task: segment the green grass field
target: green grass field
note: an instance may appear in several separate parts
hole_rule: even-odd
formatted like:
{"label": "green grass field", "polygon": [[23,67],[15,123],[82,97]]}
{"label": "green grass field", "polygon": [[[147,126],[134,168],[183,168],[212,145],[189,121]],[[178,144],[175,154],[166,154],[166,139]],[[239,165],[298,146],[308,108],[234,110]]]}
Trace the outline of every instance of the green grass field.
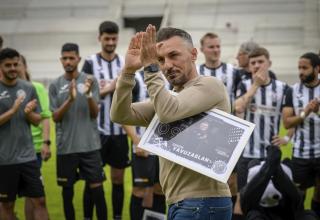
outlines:
{"label": "green grass field", "polygon": [[[52,146],[53,156],[49,161],[43,164],[42,173],[45,186],[47,204],[51,220],[60,220],[64,219],[62,201],[61,188],[57,186],[56,179],[56,167],[55,146],[54,129],[51,129],[51,135],[53,142]],[[132,181],[131,180],[131,168],[126,169],[125,182],[125,197],[123,213],[123,220],[129,220],[129,205],[131,190]],[[84,183],[83,181],[79,181],[75,186],[75,195],[73,200],[76,213],[76,219],[83,219],[83,215],[82,198]],[[105,195],[107,200],[108,212],[108,219],[112,219],[111,196],[111,185],[109,171],[109,167],[106,167],[105,170],[107,177],[107,181],[104,182]],[[24,220],[24,213],[23,209],[24,199],[18,199],[16,203],[16,207],[15,209],[20,220]],[[283,157],[291,157],[291,145],[282,148],[283,153]],[[311,188],[308,192],[307,198],[305,204],[305,208],[310,208],[310,202],[313,191]],[[283,128],[280,133],[284,136],[285,131]]]}

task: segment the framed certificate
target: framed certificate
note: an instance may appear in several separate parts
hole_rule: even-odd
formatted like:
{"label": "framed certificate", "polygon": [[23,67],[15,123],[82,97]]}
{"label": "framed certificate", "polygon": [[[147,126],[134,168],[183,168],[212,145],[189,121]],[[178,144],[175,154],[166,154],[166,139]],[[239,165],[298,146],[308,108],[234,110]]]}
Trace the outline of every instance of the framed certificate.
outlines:
{"label": "framed certificate", "polygon": [[149,210],[145,209],[144,212],[142,220],[166,220],[166,215],[164,214]]}
{"label": "framed certificate", "polygon": [[227,113],[220,110],[216,109],[170,123],[166,124],[160,123],[156,114],[154,117],[139,143],[139,147],[150,152],[207,176],[222,182],[226,183],[250,137],[254,129],[255,125],[249,122]]}

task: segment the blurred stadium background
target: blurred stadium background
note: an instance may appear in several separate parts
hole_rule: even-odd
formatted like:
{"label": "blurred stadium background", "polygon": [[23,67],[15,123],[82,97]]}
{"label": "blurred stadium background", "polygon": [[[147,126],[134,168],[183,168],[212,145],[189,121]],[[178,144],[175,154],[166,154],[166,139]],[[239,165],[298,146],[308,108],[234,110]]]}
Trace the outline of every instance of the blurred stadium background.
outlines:
{"label": "blurred stadium background", "polygon": [[[242,42],[252,39],[270,50],[273,63],[273,69],[279,78],[290,83],[297,81],[297,61],[299,56],[306,51],[318,52],[320,47],[320,0],[178,0],[46,0],[0,0],[0,33],[4,38],[4,46],[14,47],[27,57],[30,70],[34,79],[47,82],[61,74],[62,70],[59,60],[61,45],[66,42],[75,42],[79,44],[83,58],[100,50],[97,38],[98,25],[104,20],[112,20],[117,22],[121,28],[118,52],[124,55],[129,39],[135,31],[143,30],[149,22],[159,26],[170,26],[182,28],[190,32],[194,40],[195,46],[199,49],[199,39],[205,33],[209,31],[218,33],[222,40],[222,61],[236,63],[235,57],[238,47]],[[199,53],[198,63],[203,62],[203,55]]]}
{"label": "blurred stadium background", "polygon": [[[41,81],[48,85],[51,80],[62,74],[63,70],[59,61],[61,45],[66,42],[74,42],[80,44],[80,52],[83,59],[87,56],[100,50],[100,46],[97,40],[98,32],[98,25],[105,20],[112,20],[118,23],[121,29],[118,53],[124,55],[131,36],[137,31],[143,30],[150,23],[155,24],[157,28],[167,26],[179,27],[188,31],[192,36],[196,47],[199,48],[199,41],[202,35],[209,31],[217,33],[222,41],[222,60],[236,64],[235,56],[241,43],[251,39],[269,49],[273,63],[272,70],[277,74],[279,78],[291,84],[298,81],[297,66],[298,57],[308,51],[319,52],[320,46],[320,0],[175,0],[53,0],[0,0],[0,34],[4,39],[4,47],[13,47],[26,56],[33,80]],[[55,156],[48,163],[44,164],[43,172],[50,215],[52,220],[63,219],[62,204],[60,189],[56,186],[55,171]],[[74,202],[78,220],[82,215],[82,183],[77,184]],[[128,169],[126,176],[126,206],[124,210],[124,219],[129,219],[128,212],[129,197],[131,189],[131,173]],[[109,216],[111,220],[110,184],[108,180],[105,184],[108,206]],[[17,211],[20,219],[24,219],[21,199],[17,203]],[[203,56],[199,50],[198,65],[204,61]],[[290,156],[290,146],[283,149],[285,154]],[[51,137],[54,141],[54,129]]]}

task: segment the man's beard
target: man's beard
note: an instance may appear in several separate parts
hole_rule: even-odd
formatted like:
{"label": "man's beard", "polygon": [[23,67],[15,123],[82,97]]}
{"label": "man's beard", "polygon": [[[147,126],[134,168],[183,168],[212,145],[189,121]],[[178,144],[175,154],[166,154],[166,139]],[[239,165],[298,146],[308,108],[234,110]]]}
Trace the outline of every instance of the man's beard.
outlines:
{"label": "man's beard", "polygon": [[109,53],[107,54],[111,54],[115,52],[116,46],[115,45],[112,45],[104,47],[104,52]]}
{"label": "man's beard", "polygon": [[2,76],[8,80],[11,80],[9,81],[14,80],[18,78],[18,75],[15,71],[14,73],[16,74],[12,74],[8,73],[6,74],[2,72]]}
{"label": "man's beard", "polygon": [[313,72],[309,74],[303,79],[302,79],[301,75],[300,77],[301,81],[305,84],[306,84],[310,83],[314,81],[316,77],[314,73]]}
{"label": "man's beard", "polygon": [[73,73],[75,69],[74,67],[70,66],[66,66],[65,68],[65,72],[68,73]]}

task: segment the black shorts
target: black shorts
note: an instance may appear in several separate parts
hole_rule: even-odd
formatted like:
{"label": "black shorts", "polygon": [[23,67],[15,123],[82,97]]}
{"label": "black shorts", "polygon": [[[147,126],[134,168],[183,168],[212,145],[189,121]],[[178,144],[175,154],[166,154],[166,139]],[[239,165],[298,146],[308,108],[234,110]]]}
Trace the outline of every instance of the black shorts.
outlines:
{"label": "black shorts", "polygon": [[87,182],[90,183],[98,183],[103,182],[106,178],[103,169],[101,160],[101,156],[99,150],[93,151],[80,153],[76,153],[61,155],[57,155],[57,179],[58,185],[63,186],[72,186],[79,178],[79,176]]}
{"label": "black shorts", "polygon": [[0,184],[0,202],[14,202],[17,196],[23,196],[33,198],[39,198],[45,196],[43,183],[42,182],[42,178],[39,166],[36,160],[28,162],[19,164],[5,165],[0,165],[0,175],[1,179]]}
{"label": "black shorts", "polygon": [[157,156],[155,155],[150,155],[147,157],[140,157],[133,153],[132,156],[132,170],[133,186],[140,187],[146,187],[153,186],[154,184],[159,182],[159,160]]}
{"label": "black shorts", "polygon": [[100,134],[101,146],[101,154],[103,165],[109,164],[112,167],[120,169],[123,169],[129,166],[130,166],[129,151],[129,147],[127,135],[104,135]]}
{"label": "black shorts", "polygon": [[241,156],[240,159],[239,158],[236,168],[237,166],[237,184],[238,192],[247,184],[248,170],[249,170],[248,166],[250,161],[254,160],[258,160],[262,161],[263,159],[250,158],[246,158]]}
{"label": "black shorts", "polygon": [[306,159],[297,158],[293,157],[292,160],[292,164],[293,178],[295,183],[297,183],[299,188],[303,190],[315,185],[316,178],[320,178],[320,158]]}

